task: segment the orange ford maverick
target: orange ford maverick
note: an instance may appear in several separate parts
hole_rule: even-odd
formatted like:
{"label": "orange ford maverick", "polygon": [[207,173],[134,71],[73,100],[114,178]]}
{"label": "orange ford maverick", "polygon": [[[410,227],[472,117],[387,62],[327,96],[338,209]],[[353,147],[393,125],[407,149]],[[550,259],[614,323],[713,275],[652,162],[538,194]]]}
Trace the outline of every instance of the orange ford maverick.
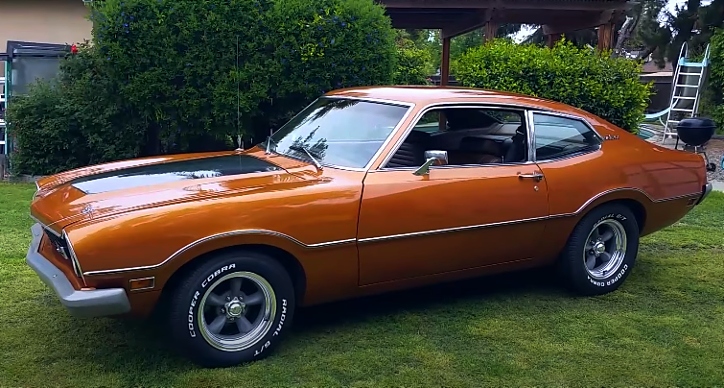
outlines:
{"label": "orange ford maverick", "polygon": [[474,89],[426,87],[371,87],[336,90],[318,98],[262,143],[248,150],[149,157],[90,166],[40,179],[31,207],[33,237],[26,260],[72,314],[81,317],[124,315],[144,317],[155,311],[168,322],[174,342],[193,362],[210,367],[235,365],[269,356],[288,330],[298,307],[524,268],[554,266],[573,291],[585,295],[605,294],[618,288],[633,271],[640,237],[674,224],[711,192],[701,155],[658,147],[591,114],[560,103],[519,95]]}

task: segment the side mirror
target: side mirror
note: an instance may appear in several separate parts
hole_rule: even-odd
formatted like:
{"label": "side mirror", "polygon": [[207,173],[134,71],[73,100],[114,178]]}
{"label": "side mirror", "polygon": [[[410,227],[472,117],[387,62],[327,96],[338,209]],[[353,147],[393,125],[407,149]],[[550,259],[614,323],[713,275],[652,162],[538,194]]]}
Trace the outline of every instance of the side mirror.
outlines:
{"label": "side mirror", "polygon": [[430,151],[425,151],[424,155],[426,159],[425,163],[412,173],[415,175],[420,176],[429,174],[430,166],[437,162],[438,165],[443,165],[448,163],[448,156],[447,151],[435,150],[428,150]]}

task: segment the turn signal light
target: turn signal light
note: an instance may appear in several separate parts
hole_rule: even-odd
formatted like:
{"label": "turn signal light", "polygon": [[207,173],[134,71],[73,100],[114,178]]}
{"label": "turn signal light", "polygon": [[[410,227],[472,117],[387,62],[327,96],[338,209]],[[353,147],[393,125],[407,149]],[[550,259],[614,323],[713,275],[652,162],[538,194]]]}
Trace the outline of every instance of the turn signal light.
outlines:
{"label": "turn signal light", "polygon": [[144,278],[131,279],[129,282],[129,288],[131,291],[135,291],[154,288],[155,284],[155,277],[148,277]]}

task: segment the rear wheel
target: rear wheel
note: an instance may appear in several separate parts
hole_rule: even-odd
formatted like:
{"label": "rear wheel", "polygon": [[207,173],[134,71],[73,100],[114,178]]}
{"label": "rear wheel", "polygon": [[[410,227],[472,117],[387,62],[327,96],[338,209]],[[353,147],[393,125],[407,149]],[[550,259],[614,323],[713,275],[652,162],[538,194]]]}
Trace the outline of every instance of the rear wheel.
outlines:
{"label": "rear wheel", "polygon": [[605,204],[588,213],[575,227],[560,258],[560,270],[564,278],[574,291],[583,295],[599,295],[608,293],[617,289],[629,275],[637,258],[639,242],[639,229],[635,216],[629,208],[620,204]]}
{"label": "rear wheel", "polygon": [[222,367],[236,365],[264,358],[269,355],[280,341],[282,334],[290,328],[295,306],[295,298],[293,284],[285,268],[272,257],[256,252],[230,252],[215,257],[203,263],[189,273],[181,280],[169,299],[169,324],[174,341],[193,362],[206,367]]}

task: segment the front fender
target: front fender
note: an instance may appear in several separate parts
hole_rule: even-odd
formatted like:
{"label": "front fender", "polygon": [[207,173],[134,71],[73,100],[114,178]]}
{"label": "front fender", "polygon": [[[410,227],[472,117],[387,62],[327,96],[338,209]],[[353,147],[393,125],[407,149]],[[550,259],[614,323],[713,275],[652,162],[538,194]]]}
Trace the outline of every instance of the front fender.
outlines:
{"label": "front fender", "polygon": [[326,189],[320,185],[309,185],[288,190],[209,199],[139,210],[108,217],[85,220],[68,226],[66,232],[73,245],[80,265],[89,285],[99,281],[117,283],[133,278],[153,276],[159,288],[180,268],[192,260],[219,249],[245,245],[266,245],[285,251],[297,260],[306,273],[311,273],[308,284],[313,282],[307,294],[316,298],[314,288],[319,284],[336,285],[341,288],[357,285],[357,270],[356,233],[360,191],[354,186],[341,186],[339,190]]}

